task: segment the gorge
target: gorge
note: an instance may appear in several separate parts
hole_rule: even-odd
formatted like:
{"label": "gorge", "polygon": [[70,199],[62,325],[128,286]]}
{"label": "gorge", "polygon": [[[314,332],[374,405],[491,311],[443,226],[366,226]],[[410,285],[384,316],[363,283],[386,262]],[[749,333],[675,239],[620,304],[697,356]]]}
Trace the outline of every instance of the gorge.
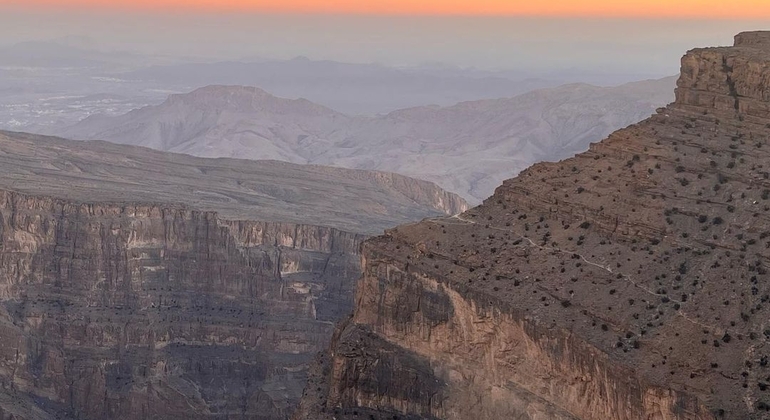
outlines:
{"label": "gorge", "polygon": [[208,419],[415,420],[419,419],[616,420],[758,420],[770,417],[770,143],[770,32],[738,33],[733,46],[690,50],[683,58],[674,101],[645,120],[614,133],[571,159],[534,165],[504,183],[476,209],[431,183],[389,173],[264,161],[201,158],[102,142],[81,142],[17,133],[0,133],[0,357],[0,419]]}
{"label": "gorge", "polygon": [[367,236],[405,221],[467,209],[463,200],[429,183],[392,174],[268,162],[204,159],[100,142],[80,142],[15,133],[0,133],[0,386],[0,419],[167,419],[224,418],[285,419],[294,411],[306,383],[308,363],[328,344],[336,321],[351,312],[354,281],[360,276],[359,244]]}

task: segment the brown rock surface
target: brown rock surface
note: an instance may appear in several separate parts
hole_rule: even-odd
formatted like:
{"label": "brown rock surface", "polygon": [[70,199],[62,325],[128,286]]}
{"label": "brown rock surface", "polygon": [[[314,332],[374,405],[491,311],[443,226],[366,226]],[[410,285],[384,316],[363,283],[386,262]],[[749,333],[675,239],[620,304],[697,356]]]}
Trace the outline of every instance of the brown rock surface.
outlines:
{"label": "brown rock surface", "polygon": [[301,165],[275,161],[255,161],[223,158],[209,159],[158,151],[142,147],[118,145],[100,141],[74,141],[58,138],[0,131],[0,187],[35,195],[56,197],[85,202],[112,202],[175,203],[206,211],[215,211],[226,219],[254,220],[327,226],[357,233],[376,234],[405,221],[416,220],[438,213],[455,214],[468,209],[467,203],[457,195],[445,191],[432,183],[388,172],[357,170],[315,165]]}
{"label": "brown rock surface", "polygon": [[354,317],[337,331],[329,354],[317,367],[297,418],[364,418],[365,409],[396,415],[449,419],[693,420],[770,418],[770,164],[770,33],[748,33],[737,36],[736,47],[693,49],[683,59],[676,101],[647,120],[617,132],[578,156],[561,162],[535,165],[502,185],[484,204],[457,217],[433,219],[393,229],[363,245],[364,275],[358,286]]}
{"label": "brown rock surface", "polygon": [[10,133],[0,135],[0,419],[282,419],[293,413],[306,382],[309,362],[330,340],[335,322],[351,311],[354,280],[361,276],[358,250],[365,233],[406,220],[462,209],[463,201],[428,183],[390,174],[263,162],[208,160],[98,142],[78,142]]}

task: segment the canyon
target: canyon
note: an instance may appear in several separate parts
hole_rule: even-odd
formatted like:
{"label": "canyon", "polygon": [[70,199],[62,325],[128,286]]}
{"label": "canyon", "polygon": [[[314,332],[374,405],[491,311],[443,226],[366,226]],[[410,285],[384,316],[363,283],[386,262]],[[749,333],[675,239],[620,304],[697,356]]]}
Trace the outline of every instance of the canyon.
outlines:
{"label": "canyon", "polygon": [[733,47],[691,49],[682,59],[675,101],[643,121],[616,132],[572,158],[553,163],[538,163],[503,183],[482,205],[456,216],[433,218],[387,230],[384,235],[365,241],[362,247],[363,276],[357,284],[354,314],[336,328],[330,349],[317,357],[295,419],[372,419],[669,420],[766,419],[770,414],[770,313],[770,285],[768,278],[770,251],[770,31],[737,34]]}
{"label": "canyon", "polygon": [[0,365],[0,420],[102,419],[288,419],[299,402],[314,355],[328,345],[336,322],[351,313],[354,284],[361,274],[359,246],[366,237],[406,221],[465,211],[466,202],[430,183],[388,173],[289,164],[285,162],[198,158],[103,142],[83,142],[0,131]]}

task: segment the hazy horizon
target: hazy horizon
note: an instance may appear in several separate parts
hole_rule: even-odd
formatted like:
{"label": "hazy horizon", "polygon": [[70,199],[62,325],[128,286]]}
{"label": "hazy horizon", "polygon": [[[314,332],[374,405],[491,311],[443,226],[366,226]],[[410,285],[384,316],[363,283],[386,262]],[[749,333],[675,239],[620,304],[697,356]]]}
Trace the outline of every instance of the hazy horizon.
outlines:
{"label": "hazy horizon", "polygon": [[569,70],[577,72],[620,73],[645,77],[661,77],[678,73],[679,58],[692,46],[731,45],[734,33],[770,26],[770,20],[729,20],[677,19],[447,16],[378,16],[313,14],[193,13],[81,11],[65,13],[14,9],[0,16],[0,37],[3,47],[26,41],[43,41],[71,37],[93,49],[168,56],[187,61],[207,61],[257,59],[286,59],[303,56],[316,60],[330,60],[354,63],[379,63],[391,66],[414,66],[439,63],[443,65],[490,70],[517,70],[530,73]]}

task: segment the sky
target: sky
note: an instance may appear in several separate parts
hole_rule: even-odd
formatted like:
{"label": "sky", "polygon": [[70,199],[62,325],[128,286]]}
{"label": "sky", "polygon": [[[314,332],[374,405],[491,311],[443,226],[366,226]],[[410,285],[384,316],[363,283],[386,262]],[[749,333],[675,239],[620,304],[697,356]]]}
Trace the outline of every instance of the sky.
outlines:
{"label": "sky", "polygon": [[157,11],[162,10],[220,12],[235,11],[285,13],[377,14],[402,15],[484,15],[499,16],[503,15],[589,17],[626,17],[733,18],[770,18],[770,3],[766,0],[678,0],[674,2],[667,0],[547,0],[540,1],[524,0],[356,0],[138,0],[112,0],[108,2],[101,0],[0,0],[0,4],[22,8],[63,9],[81,8],[90,10],[99,9],[124,9],[146,11]]}
{"label": "sky", "polygon": [[701,46],[730,45],[734,34],[744,30],[770,29],[770,0],[645,0],[525,0],[123,0],[0,0],[0,46],[31,40],[37,41],[73,37],[90,40],[88,47],[180,57],[195,61],[250,59],[288,59],[296,56],[359,63],[379,63],[398,66],[413,66],[431,63],[485,69],[513,69],[538,75],[558,71],[623,73],[631,79],[672,75],[678,71],[680,57],[690,48]]}

